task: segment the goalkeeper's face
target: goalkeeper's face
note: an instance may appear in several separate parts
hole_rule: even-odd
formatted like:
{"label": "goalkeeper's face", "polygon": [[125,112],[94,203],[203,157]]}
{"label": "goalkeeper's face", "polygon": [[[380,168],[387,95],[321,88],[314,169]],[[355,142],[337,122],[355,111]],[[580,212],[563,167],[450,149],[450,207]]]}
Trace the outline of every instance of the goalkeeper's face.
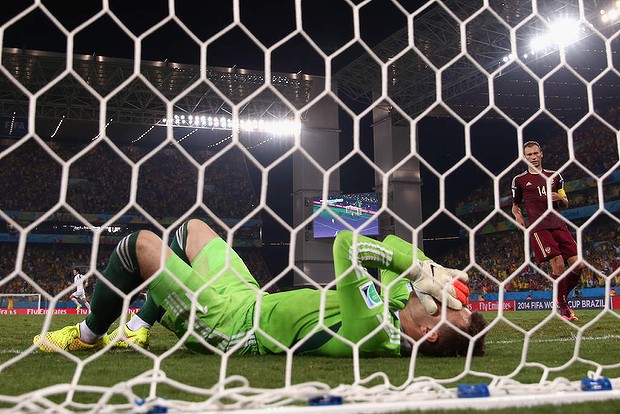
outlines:
{"label": "goalkeeper's face", "polygon": [[[428,334],[427,341],[432,342],[436,341],[439,334],[438,330],[433,330],[437,325],[441,324],[444,319],[461,329],[466,330],[472,324],[471,315],[471,311],[465,306],[459,310],[454,310],[447,307],[443,311],[441,303],[438,303],[439,311],[434,315],[429,315],[424,307],[416,295],[412,293],[406,306],[401,312],[401,316],[400,320],[403,331],[414,340],[418,340]],[[445,311],[445,318],[443,314]]]}

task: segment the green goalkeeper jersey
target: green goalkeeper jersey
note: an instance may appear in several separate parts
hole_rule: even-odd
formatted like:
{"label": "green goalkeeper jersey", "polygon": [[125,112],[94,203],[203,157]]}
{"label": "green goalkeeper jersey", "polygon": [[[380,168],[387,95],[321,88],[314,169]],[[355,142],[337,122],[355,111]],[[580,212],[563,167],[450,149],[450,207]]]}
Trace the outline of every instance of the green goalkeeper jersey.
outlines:
{"label": "green goalkeeper jersey", "polygon": [[[411,290],[407,279],[399,276],[412,265],[411,249],[399,251],[400,246],[360,236],[354,246],[352,232],[340,232],[334,242],[333,253],[336,281],[336,290],[301,289],[265,295],[255,309],[260,312],[260,331],[256,333],[259,353],[273,353],[284,352],[284,347],[294,347],[296,353],[336,356],[347,356],[352,354],[351,343],[359,343],[361,356],[379,356],[400,355],[401,340],[398,313],[407,303]],[[381,270],[381,284],[384,288],[379,295],[373,280],[366,268],[377,268]],[[418,260],[424,260],[428,258],[418,249]]]}
{"label": "green goalkeeper jersey", "polygon": [[[333,250],[336,289],[302,289],[271,294],[260,291],[258,284],[238,255],[220,238],[210,241],[189,265],[173,254],[165,265],[169,271],[159,275],[149,288],[156,304],[162,306],[166,311],[161,323],[185,341],[186,347],[197,352],[230,351],[241,354],[254,353],[280,353],[292,348],[298,353],[338,356],[352,355],[352,344],[359,344],[360,355],[400,355],[400,325],[397,314],[407,303],[410,291],[408,279],[400,276],[412,266],[413,261],[411,245],[392,235],[382,242],[360,235],[355,240],[351,231],[341,231],[334,241]],[[382,291],[380,295],[367,268],[380,268]],[[196,320],[191,324],[190,312],[196,312]],[[419,260],[427,259],[419,249],[417,255]],[[193,331],[193,335],[185,335],[189,328]]]}

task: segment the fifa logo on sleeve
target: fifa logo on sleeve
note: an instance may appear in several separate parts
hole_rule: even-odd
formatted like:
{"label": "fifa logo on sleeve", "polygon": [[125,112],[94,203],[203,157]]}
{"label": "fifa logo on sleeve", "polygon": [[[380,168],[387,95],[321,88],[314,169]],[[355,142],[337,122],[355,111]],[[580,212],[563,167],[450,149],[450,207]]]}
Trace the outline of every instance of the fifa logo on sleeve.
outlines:
{"label": "fifa logo on sleeve", "polygon": [[362,296],[368,308],[371,309],[381,305],[383,303],[381,298],[378,293],[375,286],[372,282],[367,282],[359,287]]}

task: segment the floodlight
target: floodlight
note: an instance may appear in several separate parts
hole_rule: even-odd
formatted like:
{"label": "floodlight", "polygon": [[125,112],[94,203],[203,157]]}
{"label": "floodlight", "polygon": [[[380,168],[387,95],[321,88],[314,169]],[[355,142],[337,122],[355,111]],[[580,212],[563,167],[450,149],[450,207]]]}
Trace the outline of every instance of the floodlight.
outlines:
{"label": "floodlight", "polygon": [[[226,130],[233,130],[235,126],[232,119],[224,116],[215,117],[213,116],[199,115],[201,116],[191,114],[187,115],[181,114],[175,114],[170,122],[167,118],[163,118],[156,125],[166,125],[171,124],[176,127],[187,127],[211,129]],[[241,119],[236,126],[242,132],[250,132],[269,133],[279,135],[292,135],[298,132],[301,128],[301,124],[292,120],[282,119],[283,120],[273,119],[268,120],[260,119]]]}
{"label": "floodlight", "polygon": [[578,20],[571,18],[561,18],[551,23],[549,32],[550,40],[554,43],[561,47],[564,47],[578,40],[578,38],[580,31],[580,24]]}
{"label": "floodlight", "polygon": [[530,54],[534,54],[540,52],[545,52],[552,48],[563,48],[573,43],[578,40],[581,30],[581,26],[579,20],[567,17],[563,17],[556,20],[550,24],[548,32],[542,35],[534,37],[530,42]]}

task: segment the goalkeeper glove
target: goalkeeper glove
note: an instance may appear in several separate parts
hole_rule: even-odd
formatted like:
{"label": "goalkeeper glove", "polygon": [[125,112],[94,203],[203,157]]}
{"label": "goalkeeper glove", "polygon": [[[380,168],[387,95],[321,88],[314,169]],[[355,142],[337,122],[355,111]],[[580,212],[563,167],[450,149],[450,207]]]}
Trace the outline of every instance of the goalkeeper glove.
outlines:
{"label": "goalkeeper glove", "polygon": [[441,266],[431,260],[425,260],[421,262],[419,267],[415,267],[409,275],[415,292],[428,314],[433,315],[438,312],[438,306],[436,301],[443,302],[444,298],[443,291],[445,287],[446,293],[445,300],[448,307],[455,310],[460,310],[462,306],[468,303],[469,290],[465,284],[468,280],[468,276],[466,272]]}

